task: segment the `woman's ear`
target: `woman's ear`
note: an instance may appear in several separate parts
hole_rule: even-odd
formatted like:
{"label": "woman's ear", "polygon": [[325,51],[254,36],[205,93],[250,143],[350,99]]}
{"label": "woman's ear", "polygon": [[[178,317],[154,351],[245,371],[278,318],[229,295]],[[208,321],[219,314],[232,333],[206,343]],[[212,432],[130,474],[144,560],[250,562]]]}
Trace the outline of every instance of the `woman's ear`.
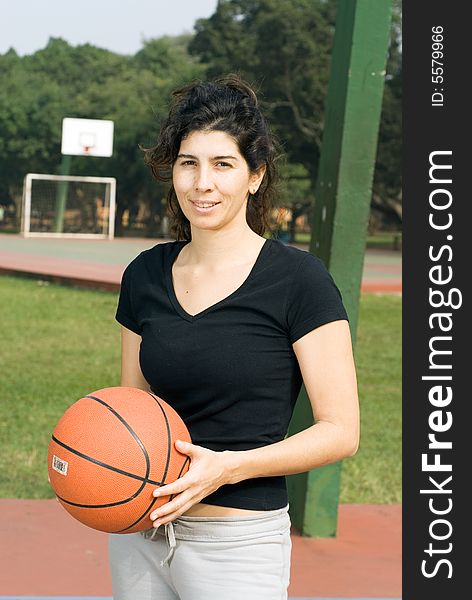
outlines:
{"label": "woman's ear", "polygon": [[259,188],[266,171],[266,166],[264,163],[257,171],[251,174],[250,180],[249,191],[252,195],[256,194]]}

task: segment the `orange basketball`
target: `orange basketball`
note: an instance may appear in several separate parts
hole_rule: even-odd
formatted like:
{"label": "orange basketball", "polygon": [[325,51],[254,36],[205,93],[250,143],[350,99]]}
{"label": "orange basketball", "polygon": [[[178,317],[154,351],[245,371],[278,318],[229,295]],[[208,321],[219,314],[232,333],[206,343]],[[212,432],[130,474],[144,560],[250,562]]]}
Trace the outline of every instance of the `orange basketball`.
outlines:
{"label": "orange basketball", "polygon": [[156,487],[173,482],[187,471],[190,459],[175,449],[174,442],[178,439],[190,442],[191,438],[185,425],[173,408],[154,394],[130,387],[111,387],[96,391],[82,398],[69,407],[59,421],[53,432],[48,454],[48,468],[50,483],[60,503],[77,520],[94,529],[112,533],[132,533],[150,528],[152,524],[149,515],[154,509],[168,501],[170,497],[154,498],[152,492]]}

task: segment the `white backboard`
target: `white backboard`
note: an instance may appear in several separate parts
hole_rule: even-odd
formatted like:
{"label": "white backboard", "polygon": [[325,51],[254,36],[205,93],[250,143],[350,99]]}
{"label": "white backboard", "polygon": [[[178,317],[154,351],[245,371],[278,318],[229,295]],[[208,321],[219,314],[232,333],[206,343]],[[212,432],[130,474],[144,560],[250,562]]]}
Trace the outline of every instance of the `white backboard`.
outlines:
{"label": "white backboard", "polygon": [[82,119],[76,118],[64,118],[62,128],[62,140],[61,153],[67,155],[96,156],[107,157],[111,157],[113,152],[113,142],[114,122],[109,120]]}

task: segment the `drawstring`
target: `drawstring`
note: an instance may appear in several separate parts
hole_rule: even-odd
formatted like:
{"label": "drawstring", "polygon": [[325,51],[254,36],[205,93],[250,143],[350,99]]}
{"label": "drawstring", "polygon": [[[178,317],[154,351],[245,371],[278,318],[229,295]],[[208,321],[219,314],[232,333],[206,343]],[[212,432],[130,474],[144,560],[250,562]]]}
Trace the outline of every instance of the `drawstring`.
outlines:
{"label": "drawstring", "polygon": [[166,563],[168,564],[173,555],[176,544],[175,534],[173,524],[174,523],[170,522],[165,525],[165,533],[169,548],[169,552],[163,561],[161,561],[160,566],[163,567]]}
{"label": "drawstring", "polygon": [[144,533],[145,540],[146,539],[150,539],[148,540],[153,541],[155,537],[158,532],[158,528],[153,528],[150,534],[150,530],[146,530]]}
{"label": "drawstring", "polygon": [[[160,562],[161,567],[165,566],[169,562],[173,555],[176,545],[176,541],[174,527],[172,522],[170,522],[165,525],[165,534],[168,546],[169,546],[169,551],[165,559]],[[153,541],[157,534],[160,528],[154,528],[142,532],[144,538],[148,540]]]}

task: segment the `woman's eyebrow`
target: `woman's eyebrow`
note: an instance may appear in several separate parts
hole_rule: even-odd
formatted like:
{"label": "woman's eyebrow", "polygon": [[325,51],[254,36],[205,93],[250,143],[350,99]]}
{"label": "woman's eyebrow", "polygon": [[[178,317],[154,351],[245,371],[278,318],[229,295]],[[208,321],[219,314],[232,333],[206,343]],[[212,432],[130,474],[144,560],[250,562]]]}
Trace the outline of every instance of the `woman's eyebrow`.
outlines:
{"label": "woman's eyebrow", "polygon": [[216,156],[211,159],[214,160],[233,160],[237,161],[238,160],[237,157],[229,155],[224,155],[222,156]]}
{"label": "woman's eyebrow", "polygon": [[[209,159],[213,161],[216,160],[233,160],[238,161],[237,157],[230,155],[222,155],[218,156],[214,156]],[[182,153],[177,156],[178,159],[184,158],[187,159],[192,159],[197,160],[198,158],[194,155]]]}

